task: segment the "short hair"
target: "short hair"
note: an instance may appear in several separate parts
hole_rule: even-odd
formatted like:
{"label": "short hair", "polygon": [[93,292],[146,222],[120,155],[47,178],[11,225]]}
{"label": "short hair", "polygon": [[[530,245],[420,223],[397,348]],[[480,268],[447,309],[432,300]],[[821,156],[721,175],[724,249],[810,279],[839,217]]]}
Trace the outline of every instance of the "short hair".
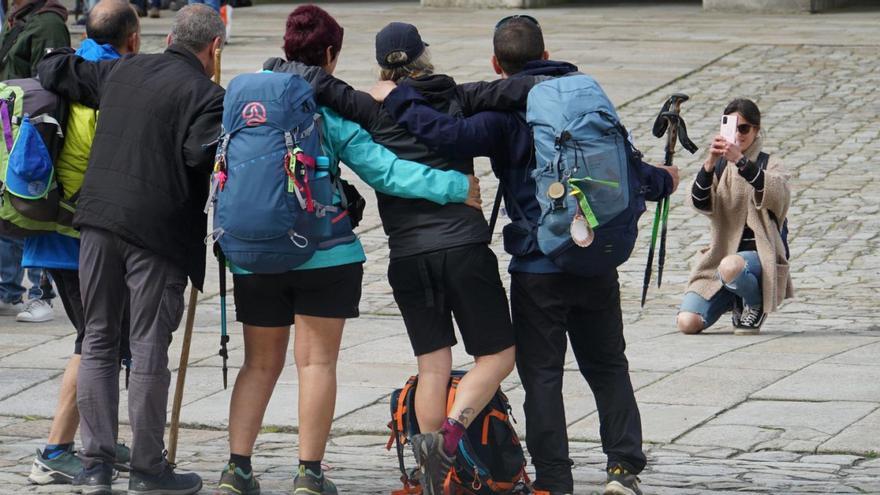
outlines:
{"label": "short hair", "polygon": [[292,11],[287,18],[283,49],[287,60],[300,62],[312,66],[323,66],[329,62],[326,58],[327,47],[330,48],[332,58],[337,57],[341,49],[344,35],[344,30],[332,16],[321,8],[315,5],[303,5]]}
{"label": "short hair", "polygon": [[139,20],[133,7],[126,0],[101,0],[88,16],[86,24],[86,36],[99,44],[108,44],[117,49],[123,49],[129,37],[139,30]]}
{"label": "short hair", "polygon": [[542,31],[539,25],[529,19],[521,18],[513,18],[499,26],[496,30],[493,37],[494,53],[497,61],[506,74],[515,74],[523,70],[524,66],[529,62],[542,59],[545,48]]}
{"label": "short hair", "polygon": [[[421,55],[414,60],[402,66],[391,68],[380,68],[380,72],[379,79],[383,81],[392,81],[396,82],[405,77],[414,77],[425,76],[433,74],[435,69],[428,48],[425,48]],[[392,64],[403,62],[407,60],[407,54],[403,51],[396,51],[388,54],[386,61]]]}
{"label": "short hair", "polygon": [[724,115],[729,115],[735,113],[739,113],[750,123],[760,128],[761,120],[761,114],[759,108],[752,100],[745,98],[736,98],[728,104],[724,111]]}
{"label": "short hair", "polygon": [[225,42],[226,28],[218,12],[205,4],[193,4],[183,7],[176,15],[171,32],[171,40],[173,44],[179,45],[193,53],[199,53],[211,44],[216,37]]}

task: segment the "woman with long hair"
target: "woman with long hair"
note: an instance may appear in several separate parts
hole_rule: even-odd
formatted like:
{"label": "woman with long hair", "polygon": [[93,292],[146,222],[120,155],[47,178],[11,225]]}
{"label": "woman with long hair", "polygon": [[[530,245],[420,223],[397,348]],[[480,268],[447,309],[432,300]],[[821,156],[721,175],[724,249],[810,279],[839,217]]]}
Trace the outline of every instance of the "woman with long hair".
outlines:
{"label": "woman with long hair", "polygon": [[757,334],[767,314],[776,310],[783,300],[794,296],[789,271],[786,222],[790,201],[788,176],[780,162],[763,151],[760,110],[752,100],[739,98],[729,103],[723,114],[737,122],[735,138],[732,142],[719,135],[713,139],[707,157],[692,186],[691,202],[697,211],[710,218],[711,244],[704,248],[692,272],[677,320],[678,329],[685,334],[696,334],[711,326],[726,312],[732,311],[736,335]]}

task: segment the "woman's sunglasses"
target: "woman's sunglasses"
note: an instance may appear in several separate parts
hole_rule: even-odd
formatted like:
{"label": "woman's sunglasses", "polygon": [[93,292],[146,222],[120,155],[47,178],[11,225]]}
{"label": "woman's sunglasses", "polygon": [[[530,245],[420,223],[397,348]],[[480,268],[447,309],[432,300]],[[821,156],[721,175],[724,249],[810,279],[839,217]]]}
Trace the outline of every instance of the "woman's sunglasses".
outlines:
{"label": "woman's sunglasses", "polygon": [[516,14],[518,15],[512,15],[502,18],[495,26],[495,30],[499,29],[502,26],[508,22],[514,19],[523,19],[532,22],[535,26],[541,27],[537,19],[529,15]]}
{"label": "woman's sunglasses", "polygon": [[756,128],[757,126],[750,124],[741,124],[737,125],[737,130],[739,134],[744,134],[742,135],[748,134],[751,130],[752,128]]}

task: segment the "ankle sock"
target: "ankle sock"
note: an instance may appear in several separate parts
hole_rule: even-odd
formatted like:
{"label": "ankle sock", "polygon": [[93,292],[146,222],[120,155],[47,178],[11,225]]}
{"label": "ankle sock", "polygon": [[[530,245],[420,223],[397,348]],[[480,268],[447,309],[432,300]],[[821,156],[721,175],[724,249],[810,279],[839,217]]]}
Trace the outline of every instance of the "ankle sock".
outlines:
{"label": "ankle sock", "polygon": [[458,443],[466,431],[466,427],[461,423],[451,418],[447,418],[441,429],[444,439],[444,451],[449,456],[455,455]]}
{"label": "ankle sock", "polygon": [[73,445],[72,441],[71,443],[59,444],[47,444],[44,449],[42,454],[43,458],[49,460],[54,459],[70,449]]}
{"label": "ankle sock", "polygon": [[233,464],[243,472],[243,473],[248,474],[252,471],[251,456],[247,456],[230,453],[229,463]]}
{"label": "ankle sock", "polygon": [[306,470],[310,471],[315,477],[320,478],[322,475],[322,465],[321,467],[322,460],[313,461],[309,461],[299,460],[299,465],[304,466]]}

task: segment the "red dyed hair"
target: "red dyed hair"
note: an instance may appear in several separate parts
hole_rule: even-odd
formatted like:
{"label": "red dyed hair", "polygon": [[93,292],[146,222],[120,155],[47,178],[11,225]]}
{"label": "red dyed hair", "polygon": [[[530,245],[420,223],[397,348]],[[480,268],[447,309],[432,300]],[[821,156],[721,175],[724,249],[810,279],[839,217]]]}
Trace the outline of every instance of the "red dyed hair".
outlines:
{"label": "red dyed hair", "polygon": [[334,59],[340,52],[343,39],[343,29],[329,13],[315,5],[303,5],[292,11],[287,20],[283,47],[286,57],[290,61],[297,61],[312,66],[322,66],[329,62],[326,58],[327,47],[331,47],[331,54]]}

